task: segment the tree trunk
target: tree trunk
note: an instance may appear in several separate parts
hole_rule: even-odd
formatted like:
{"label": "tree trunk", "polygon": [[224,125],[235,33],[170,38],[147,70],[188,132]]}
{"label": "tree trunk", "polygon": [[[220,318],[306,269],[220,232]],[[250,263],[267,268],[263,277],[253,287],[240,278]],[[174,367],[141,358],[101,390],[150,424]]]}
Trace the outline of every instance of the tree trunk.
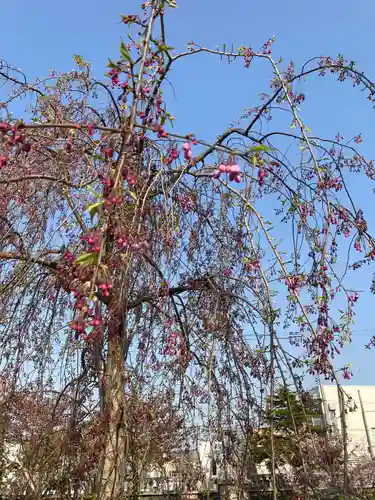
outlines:
{"label": "tree trunk", "polygon": [[6,435],[8,420],[6,412],[5,404],[0,403],[0,493],[3,493],[4,479],[6,475],[5,471],[6,465],[5,445],[6,439]]}
{"label": "tree trunk", "polygon": [[108,346],[108,355],[103,382],[104,390],[105,406],[104,410],[107,417],[107,423],[105,441],[101,465],[98,481],[98,500],[110,500],[119,499],[124,490],[125,482],[126,436],[124,422],[125,403],[124,396],[124,349],[121,335],[117,335],[113,338],[110,338]]}

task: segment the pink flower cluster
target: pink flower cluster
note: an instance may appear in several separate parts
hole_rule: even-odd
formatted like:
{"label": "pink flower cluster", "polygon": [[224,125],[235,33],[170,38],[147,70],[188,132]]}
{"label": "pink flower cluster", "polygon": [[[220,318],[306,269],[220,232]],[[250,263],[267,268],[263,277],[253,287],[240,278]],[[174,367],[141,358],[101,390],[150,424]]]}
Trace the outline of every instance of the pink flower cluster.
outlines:
{"label": "pink flower cluster", "polygon": [[116,68],[112,68],[108,73],[109,77],[111,78],[112,86],[116,86],[120,85],[120,81],[118,76],[119,74],[119,70]]}
{"label": "pink flower cluster", "polygon": [[[70,326],[75,333],[75,340],[79,340],[80,336],[84,342],[94,342],[100,335],[100,327],[103,321],[98,303],[92,308],[90,308],[86,297],[82,296],[76,291],[72,290],[76,299],[74,320],[72,322]],[[99,288],[104,296],[108,297],[112,288],[112,284],[108,283],[101,283]],[[92,331],[88,334],[86,331],[86,327],[93,327]]]}
{"label": "pink flower cluster", "polygon": [[[111,289],[112,291],[113,285],[109,283],[103,283],[99,285],[99,289],[100,289],[103,295],[104,296],[108,297],[110,294]],[[95,325],[93,326],[97,326],[99,325]]]}
{"label": "pink flower cluster", "polygon": [[174,160],[176,160],[179,156],[179,152],[177,148],[176,147],[172,147],[169,152],[169,154],[165,161],[166,164],[168,165],[172,164]]}
{"label": "pink flower cluster", "polygon": [[341,182],[340,178],[330,178],[330,177],[326,175],[323,179],[319,179],[317,185],[318,190],[335,189],[336,192],[341,190],[343,186],[342,182]]}
{"label": "pink flower cluster", "polygon": [[136,181],[136,177],[134,173],[127,168],[125,167],[123,170],[123,176],[124,180],[128,182],[130,186],[132,186],[134,185]]}
{"label": "pink flower cluster", "polygon": [[5,166],[6,166],[8,159],[8,157],[4,155],[3,155],[1,156],[0,157],[0,169],[1,169]]}
{"label": "pink flower cluster", "polygon": [[[16,123],[13,125],[4,122],[0,122],[0,133],[2,138],[6,138],[6,142],[4,141],[8,151],[12,151],[13,147],[17,146],[17,152],[22,152],[29,153],[31,149],[31,143],[27,142],[25,135],[18,130],[18,124]],[[0,169],[6,166],[8,159],[8,155],[0,155]]]}
{"label": "pink flower cluster", "polygon": [[355,294],[349,295],[348,295],[347,299],[350,304],[352,305],[357,302],[360,296],[358,292],[353,293]]}
{"label": "pink flower cluster", "polygon": [[349,380],[352,378],[353,374],[350,370],[349,367],[350,366],[346,366],[342,369],[343,373],[343,377],[344,379]]}
{"label": "pink flower cluster", "polygon": [[71,252],[67,249],[64,254],[63,257],[66,261],[67,260],[71,262],[74,262],[76,258]]}
{"label": "pink flower cluster", "polygon": [[120,234],[116,234],[115,239],[116,243],[119,250],[129,250],[135,253],[141,253],[146,251],[149,247],[149,243],[145,240],[135,241],[133,237],[129,236],[125,236]]}
{"label": "pink flower cluster", "polygon": [[137,16],[135,15],[130,15],[126,16],[122,16],[122,20],[124,24],[128,24],[137,20]]}
{"label": "pink flower cluster", "polygon": [[109,146],[104,146],[106,147],[102,147],[102,151],[105,158],[108,159],[113,157],[114,152],[113,148]]}
{"label": "pink flower cluster", "polygon": [[221,175],[225,173],[229,174],[229,181],[234,181],[238,183],[240,183],[241,182],[240,169],[239,165],[235,164],[227,164],[221,163],[218,168],[215,172],[214,174],[214,178],[218,179]]}
{"label": "pink flower cluster", "polygon": [[359,239],[357,239],[354,244],[354,248],[357,252],[361,252],[362,250],[361,243]]}
{"label": "pink flower cluster", "polygon": [[185,142],[182,147],[184,154],[184,158],[186,161],[190,161],[192,159],[193,155],[191,150],[191,146],[189,142]]}
{"label": "pink flower cluster", "polygon": [[84,235],[80,237],[81,240],[87,243],[87,248],[88,252],[90,252],[95,253],[100,251],[101,237],[101,235],[99,231],[94,231],[94,232]]}

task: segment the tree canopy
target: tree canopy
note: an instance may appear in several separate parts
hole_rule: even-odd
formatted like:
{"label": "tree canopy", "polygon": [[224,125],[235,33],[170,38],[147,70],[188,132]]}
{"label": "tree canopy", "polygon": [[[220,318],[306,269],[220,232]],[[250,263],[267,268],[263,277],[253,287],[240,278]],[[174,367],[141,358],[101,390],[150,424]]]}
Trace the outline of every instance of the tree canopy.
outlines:
{"label": "tree canopy", "polygon": [[[341,399],[345,399],[340,377],[351,378],[350,367],[336,362],[350,332],[360,292],[352,289],[350,276],[375,260],[375,247],[360,195],[351,188],[357,178],[371,188],[375,175],[374,162],[361,154],[362,136],[326,138],[311,134],[303,110],[306,94],[300,91],[314,75],[337,79],[337,85],[348,84],[368,98],[370,107],[375,99],[375,84],[352,62],[342,57],[316,56],[300,67],[273,57],[273,37],[257,50],[245,45],[206,47],[190,41],[181,53],[169,45],[168,18],[173,15],[174,1],[153,0],[143,3],[138,13],[120,16],[125,30],[117,53],[111,56],[102,79],[93,73],[90,63],[76,54],[74,71],[52,73],[33,82],[8,62],[1,60],[2,100],[0,112],[0,334],[3,444],[9,440],[16,417],[10,404],[17,394],[34,394],[42,412],[45,394],[54,394],[52,417],[61,425],[64,445],[81,447],[69,458],[52,463],[68,477],[80,477],[80,488],[101,500],[139,494],[142,475],[149,463],[165,461],[175,444],[191,440],[198,425],[208,429],[209,442],[222,441],[229,428],[246,436],[250,428],[267,434],[266,454],[272,479],[273,496],[277,496],[276,474],[279,466],[294,459],[306,474],[297,488],[310,488],[303,449],[306,432],[320,434],[312,425],[311,417],[321,413],[302,389],[303,377],[326,379],[336,383]],[[261,67],[272,74],[269,87],[257,103],[211,142],[179,127],[164,93],[174,68],[199,54],[243,66],[245,79]],[[347,440],[343,435],[343,468],[329,477],[340,491],[349,492]],[[46,479],[39,483],[41,464],[27,470],[36,496],[45,491]],[[244,457],[231,472],[243,494]],[[46,447],[62,447],[59,433],[47,442]],[[62,481],[61,493],[70,495],[71,483]],[[23,115],[18,113],[26,95],[28,105]],[[229,458],[222,465],[229,475]],[[321,456],[315,444],[310,453]],[[255,455],[247,445],[242,453]],[[375,289],[370,275],[367,287]]]}

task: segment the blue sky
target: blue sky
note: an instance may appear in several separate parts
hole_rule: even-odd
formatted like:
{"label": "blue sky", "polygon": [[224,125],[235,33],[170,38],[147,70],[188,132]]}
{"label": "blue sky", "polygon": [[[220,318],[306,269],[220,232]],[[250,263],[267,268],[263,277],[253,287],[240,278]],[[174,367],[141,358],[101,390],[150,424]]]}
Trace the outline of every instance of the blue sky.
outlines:
{"label": "blue sky", "polygon": [[[292,58],[297,66],[315,55],[336,55],[342,52],[346,58],[356,60],[358,67],[375,80],[374,42],[373,27],[375,4],[369,0],[347,1],[337,0],[306,2],[270,0],[263,3],[246,0],[179,0],[180,8],[167,18],[168,43],[181,50],[191,40],[209,47],[223,44],[248,45],[256,49],[270,36],[276,35],[274,55],[288,61]],[[1,7],[2,25],[2,38],[0,56],[24,70],[31,78],[45,75],[53,68],[59,71],[69,70],[74,67],[72,56],[76,52],[92,62],[94,71],[98,77],[104,73],[108,56],[117,58],[120,36],[125,34],[124,26],[119,23],[119,15],[137,12],[138,2],[131,0],[100,2],[84,0],[66,0],[62,2],[18,0],[14,2],[4,2]],[[244,70],[240,62],[230,65],[215,58],[201,55],[177,66],[171,76],[174,85],[168,90],[170,111],[177,117],[176,128],[187,132],[194,131],[200,139],[211,140],[241,114],[243,109],[258,104],[257,92],[267,91],[271,72],[263,63],[258,62],[249,70]],[[322,78],[314,77],[306,87],[301,87],[307,96],[303,117],[312,133],[325,137],[332,137],[339,131],[347,138],[362,132],[365,140],[360,152],[375,159],[373,135],[374,109],[358,89],[352,89],[350,83],[340,84],[330,77]],[[366,290],[357,311],[357,322],[354,328],[353,343],[342,357],[343,362],[353,362],[355,376],[353,383],[375,383],[372,367],[375,356],[373,351],[364,351],[364,344],[375,332],[370,311],[375,308],[375,297],[369,293],[369,281],[365,282],[363,272],[352,284]],[[354,177],[353,190],[360,198],[371,225],[375,228],[375,219],[372,213],[373,196],[369,187],[365,192],[363,182]]]}

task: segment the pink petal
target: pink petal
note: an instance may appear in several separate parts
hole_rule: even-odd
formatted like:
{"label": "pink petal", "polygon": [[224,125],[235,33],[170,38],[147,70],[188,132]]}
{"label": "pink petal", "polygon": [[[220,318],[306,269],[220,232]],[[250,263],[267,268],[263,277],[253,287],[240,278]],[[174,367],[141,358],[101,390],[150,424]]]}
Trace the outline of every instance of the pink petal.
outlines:
{"label": "pink petal", "polygon": [[229,171],[233,173],[240,173],[240,169],[239,165],[235,164],[234,164],[229,167],[230,169]]}

